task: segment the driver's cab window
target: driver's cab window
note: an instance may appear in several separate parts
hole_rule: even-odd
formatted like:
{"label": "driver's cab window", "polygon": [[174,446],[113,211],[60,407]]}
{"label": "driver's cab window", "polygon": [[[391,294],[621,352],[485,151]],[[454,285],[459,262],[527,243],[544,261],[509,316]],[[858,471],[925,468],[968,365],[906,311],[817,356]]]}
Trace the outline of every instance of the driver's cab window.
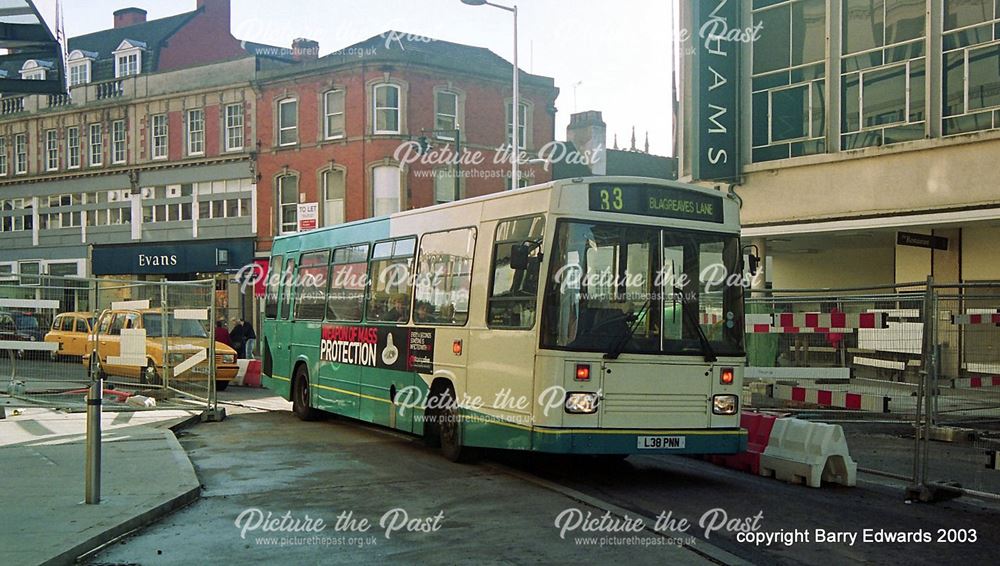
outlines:
{"label": "driver's cab window", "polygon": [[[539,275],[543,249],[544,216],[533,216],[502,221],[498,223],[493,254],[492,273],[487,318],[488,325],[492,328],[511,329],[531,329],[536,319]],[[524,265],[519,265],[518,255],[528,257]]]}
{"label": "driver's cab window", "polygon": [[2,315],[0,318],[0,331],[7,332],[16,332],[16,327],[13,318],[8,315]]}
{"label": "driver's cab window", "polygon": [[113,314],[107,314],[102,317],[98,332],[100,334],[110,334],[110,326],[113,318]]}

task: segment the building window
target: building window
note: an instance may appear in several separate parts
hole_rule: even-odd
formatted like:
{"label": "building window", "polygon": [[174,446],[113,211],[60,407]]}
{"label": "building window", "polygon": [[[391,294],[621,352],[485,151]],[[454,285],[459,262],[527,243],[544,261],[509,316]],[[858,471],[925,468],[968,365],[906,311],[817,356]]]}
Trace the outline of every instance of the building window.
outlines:
{"label": "building window", "polygon": [[205,131],[204,112],[202,109],[188,110],[187,117],[187,151],[188,155],[203,155],[205,147]]}
{"label": "building window", "polygon": [[15,174],[19,175],[28,173],[27,134],[15,134]]}
{"label": "building window", "polygon": [[117,120],[112,123],[112,164],[118,164],[125,163],[127,157],[126,144],[126,132],[124,120]]}
{"label": "building window", "polygon": [[946,136],[1000,127],[1000,114],[994,111],[1000,104],[1000,44],[993,40],[1000,39],[1000,3],[989,0],[945,0],[944,5],[944,16],[942,40],[943,55],[942,98],[942,134]]}
{"label": "building window", "polygon": [[284,175],[277,178],[278,191],[279,213],[279,234],[292,233],[297,231],[298,227],[298,220],[297,215],[299,199],[298,182],[298,177],[293,175]]}
{"label": "building window", "polygon": [[331,226],[344,223],[345,219],[345,194],[346,190],[345,181],[345,174],[343,170],[339,169],[333,169],[322,172],[322,178],[323,196],[324,200],[323,205],[323,226]]}
{"label": "building window", "polygon": [[139,74],[141,67],[141,51],[137,49],[124,52],[116,53],[116,78],[121,78]]}
{"label": "building window", "polygon": [[297,99],[290,99],[279,102],[278,107],[278,115],[279,145],[284,146],[296,144],[298,140],[297,129]]}
{"label": "building window", "polygon": [[336,139],[344,137],[345,133],[345,116],[344,111],[345,97],[344,90],[330,90],[324,94],[324,112],[325,116],[324,135],[324,139]]}
{"label": "building window", "polygon": [[81,165],[81,151],[80,128],[76,126],[67,128],[67,167],[70,169],[78,169]]}
{"label": "building window", "polygon": [[[248,179],[231,179],[209,182],[194,183],[193,190],[198,195],[199,219],[219,219],[245,217],[252,215],[250,192],[252,188],[252,181]],[[175,198],[178,194],[186,199],[191,193],[191,185],[175,185],[167,187],[167,198]],[[180,212],[181,219],[189,219],[190,215],[182,205]]]}
{"label": "building window", "polygon": [[89,62],[75,64],[70,66],[70,87],[73,87],[86,84],[90,82],[89,75],[90,77],[90,63]]}
{"label": "building window", "polygon": [[400,167],[395,166],[378,166],[373,169],[373,212],[375,217],[384,216],[401,211],[401,182],[402,176]]}
{"label": "building window", "polygon": [[457,178],[453,171],[449,169],[439,169],[434,172],[434,186],[435,204],[439,204],[454,201],[457,197]]}
{"label": "building window", "polygon": [[46,130],[46,171],[54,171],[58,169],[59,165],[59,155],[58,134],[57,130]]}
{"label": "building window", "polygon": [[[824,0],[795,0],[786,4],[753,10],[753,24],[770,30],[752,44],[752,161],[757,162],[826,152],[825,136],[826,132],[825,62],[826,8]],[[754,6],[766,4],[755,1]]]}
{"label": "building window", "polygon": [[440,91],[435,94],[435,136],[440,139],[449,140],[454,140],[454,134],[449,132],[458,128],[458,95],[452,92]]}
{"label": "building window", "polygon": [[159,114],[152,117],[151,155],[152,159],[166,159],[168,156],[168,116],[165,114]]}
{"label": "building window", "polygon": [[0,176],[8,176],[8,166],[7,143],[7,138],[4,136],[0,136]]}
{"label": "building window", "polygon": [[841,149],[848,150],[921,139],[925,134],[925,52],[925,3],[915,0],[881,0],[877,1],[843,0],[842,28],[843,40],[841,66]]}
{"label": "building window", "polygon": [[103,165],[103,136],[101,124],[90,124],[89,149],[89,163],[91,167]]}
{"label": "building window", "polygon": [[400,90],[398,86],[390,84],[374,85],[373,107],[374,111],[374,134],[400,134]]}
{"label": "building window", "polygon": [[232,104],[226,106],[225,117],[226,123],[225,150],[229,151],[243,150],[244,126],[243,104]]}
{"label": "building window", "polygon": [[[520,108],[518,130],[518,140],[519,148],[523,149],[527,147],[527,134],[530,124],[528,123],[529,119],[528,105],[525,103],[519,103]],[[508,102],[506,106],[506,113],[507,143],[512,144],[513,117],[512,112],[512,102]]]}

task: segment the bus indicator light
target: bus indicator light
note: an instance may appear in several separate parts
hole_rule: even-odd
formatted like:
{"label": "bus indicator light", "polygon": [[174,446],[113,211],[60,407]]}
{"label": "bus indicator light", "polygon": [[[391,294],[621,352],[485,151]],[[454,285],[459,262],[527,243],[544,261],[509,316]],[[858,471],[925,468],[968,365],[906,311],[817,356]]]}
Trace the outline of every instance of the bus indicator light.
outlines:
{"label": "bus indicator light", "polygon": [[722,368],[720,374],[720,383],[724,385],[731,385],[734,381],[734,368]]}
{"label": "bus indicator light", "polygon": [[577,364],[576,367],[575,377],[576,381],[590,381],[590,366],[587,364]]}
{"label": "bus indicator light", "polygon": [[462,340],[454,340],[453,343],[453,348],[452,348],[454,355],[459,356],[462,354],[463,349],[463,345]]}

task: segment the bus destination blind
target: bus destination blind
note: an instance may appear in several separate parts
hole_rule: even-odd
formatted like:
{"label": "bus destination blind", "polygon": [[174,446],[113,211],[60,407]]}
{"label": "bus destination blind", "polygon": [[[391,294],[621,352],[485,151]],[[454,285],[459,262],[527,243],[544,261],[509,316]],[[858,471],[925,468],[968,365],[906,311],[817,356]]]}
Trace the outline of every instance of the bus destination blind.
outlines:
{"label": "bus destination blind", "polygon": [[589,209],[594,211],[651,216],[718,223],[724,223],[723,198],[677,188],[638,184],[617,184],[597,183],[590,185],[589,200]]}

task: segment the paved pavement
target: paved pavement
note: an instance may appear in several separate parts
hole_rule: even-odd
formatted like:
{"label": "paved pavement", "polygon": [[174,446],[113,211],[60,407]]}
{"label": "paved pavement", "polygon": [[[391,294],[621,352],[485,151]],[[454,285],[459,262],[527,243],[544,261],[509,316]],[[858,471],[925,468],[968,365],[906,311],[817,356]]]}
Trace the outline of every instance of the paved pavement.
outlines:
{"label": "paved pavement", "polygon": [[105,413],[103,417],[103,496],[100,505],[84,505],[85,435],[85,414],[61,412],[36,408],[18,409],[7,406],[6,419],[0,420],[0,460],[3,469],[0,484],[0,565],[69,564],[79,555],[196,499],[199,491],[199,481],[189,460],[169,427],[198,416],[194,411],[156,411]]}
{"label": "paved pavement", "polygon": [[[180,440],[193,461],[204,486],[202,499],[92,557],[92,564],[200,564],[220,558],[259,563],[319,564],[444,563],[494,564],[608,562],[691,564],[740,563],[735,557],[719,552],[705,541],[696,541],[694,549],[678,546],[684,537],[657,534],[650,529],[623,533],[567,531],[563,539],[554,521],[562,512],[567,520],[588,514],[597,520],[608,510],[636,516],[618,508],[608,509],[597,499],[540,480],[530,481],[488,464],[472,465],[453,464],[415,438],[343,420],[302,423],[286,410],[267,412],[233,410],[225,423],[195,426],[181,433]],[[245,399],[237,402],[245,407],[268,405],[275,401]],[[296,533],[279,529],[281,521],[304,528]],[[317,532],[308,528],[319,518],[326,526]]]}

